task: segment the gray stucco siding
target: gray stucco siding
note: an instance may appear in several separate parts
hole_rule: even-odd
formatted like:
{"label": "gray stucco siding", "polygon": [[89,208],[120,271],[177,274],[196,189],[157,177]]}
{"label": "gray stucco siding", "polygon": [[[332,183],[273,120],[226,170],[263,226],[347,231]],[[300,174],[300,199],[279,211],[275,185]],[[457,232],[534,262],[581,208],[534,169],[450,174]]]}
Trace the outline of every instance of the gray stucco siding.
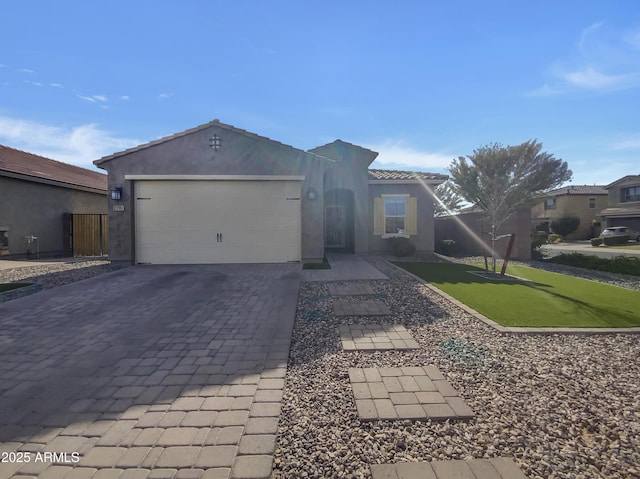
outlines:
{"label": "gray stucco siding", "polygon": [[434,249],[434,230],[433,201],[430,195],[425,191],[423,186],[418,184],[369,184],[369,250],[374,253],[385,253],[389,250],[388,241],[381,236],[374,234],[374,198],[392,194],[407,195],[417,198],[417,235],[413,235],[409,238],[416,248],[417,253],[432,252]]}
{"label": "gray stucco siding", "polygon": [[43,256],[54,256],[61,255],[64,249],[63,240],[63,213],[84,214],[103,214],[107,212],[107,203],[106,192],[101,194],[0,176],[0,227],[9,227],[9,250],[11,258],[15,255],[21,256],[27,254],[27,247],[26,236],[37,236],[39,252]]}
{"label": "gray stucco siding", "polygon": [[[135,216],[135,181],[125,179],[126,175],[298,175],[306,177],[302,185],[301,206],[301,252],[303,261],[321,259],[324,253],[323,232],[322,184],[324,171],[329,165],[327,161],[315,156],[276,142],[254,137],[224,128],[212,126],[116,157],[99,165],[109,172],[109,188],[123,187],[122,201],[109,201],[110,218],[109,225],[110,259],[115,262],[135,262],[134,244]],[[221,147],[217,152],[209,147],[209,140],[215,133],[221,140]],[[308,200],[308,191],[312,187],[316,192],[316,200]],[[112,211],[115,204],[124,206],[124,212]]]}

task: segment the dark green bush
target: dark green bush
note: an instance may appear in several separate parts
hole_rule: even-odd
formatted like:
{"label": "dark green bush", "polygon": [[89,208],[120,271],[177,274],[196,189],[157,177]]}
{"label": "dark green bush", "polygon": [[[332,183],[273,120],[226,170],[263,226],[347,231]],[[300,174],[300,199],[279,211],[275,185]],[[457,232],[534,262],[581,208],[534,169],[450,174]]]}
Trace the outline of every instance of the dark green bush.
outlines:
{"label": "dark green bush", "polygon": [[533,230],[531,234],[531,259],[538,260],[542,260],[544,256],[540,248],[545,244],[547,244],[549,235],[547,232],[538,230]]}
{"label": "dark green bush", "polygon": [[603,239],[604,245],[608,246],[619,245],[623,245],[627,244],[630,238],[629,236],[617,236],[613,237],[604,237]]}
{"label": "dark green bush", "polygon": [[603,239],[601,238],[593,238],[589,241],[591,242],[591,246],[595,247],[600,245],[603,244]]}
{"label": "dark green bush", "polygon": [[618,256],[614,258],[600,258],[596,256],[576,253],[570,254],[562,254],[551,258],[547,260],[548,262],[608,272],[626,274],[640,276],[640,258],[636,257],[622,256]]}
{"label": "dark green bush", "polygon": [[443,255],[448,256],[454,256],[457,250],[456,248],[456,244],[455,240],[445,239],[440,242],[437,248],[437,252]]}
{"label": "dark green bush", "polygon": [[399,257],[410,256],[415,253],[415,247],[413,243],[407,238],[401,237],[392,237],[388,238],[390,249],[393,255]]}
{"label": "dark green bush", "polygon": [[564,237],[576,231],[580,224],[580,218],[576,216],[565,216],[552,220],[550,223],[550,227],[552,232],[561,236]]}

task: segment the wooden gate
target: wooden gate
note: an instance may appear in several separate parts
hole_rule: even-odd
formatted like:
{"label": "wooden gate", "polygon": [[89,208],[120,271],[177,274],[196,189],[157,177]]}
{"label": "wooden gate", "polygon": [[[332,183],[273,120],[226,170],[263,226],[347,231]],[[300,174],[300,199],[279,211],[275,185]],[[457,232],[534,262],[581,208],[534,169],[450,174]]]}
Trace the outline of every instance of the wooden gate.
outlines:
{"label": "wooden gate", "polygon": [[65,255],[70,256],[102,256],[108,254],[108,214],[64,214],[64,228],[65,236],[64,240],[65,248]]}

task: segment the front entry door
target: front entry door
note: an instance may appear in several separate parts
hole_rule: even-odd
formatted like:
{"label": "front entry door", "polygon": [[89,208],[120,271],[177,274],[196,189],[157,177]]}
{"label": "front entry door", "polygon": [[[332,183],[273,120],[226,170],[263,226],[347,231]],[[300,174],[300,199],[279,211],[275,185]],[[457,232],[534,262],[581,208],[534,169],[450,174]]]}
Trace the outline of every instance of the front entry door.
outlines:
{"label": "front entry door", "polygon": [[344,248],[346,245],[345,236],[345,223],[344,208],[340,205],[333,205],[325,207],[325,246],[328,248]]}

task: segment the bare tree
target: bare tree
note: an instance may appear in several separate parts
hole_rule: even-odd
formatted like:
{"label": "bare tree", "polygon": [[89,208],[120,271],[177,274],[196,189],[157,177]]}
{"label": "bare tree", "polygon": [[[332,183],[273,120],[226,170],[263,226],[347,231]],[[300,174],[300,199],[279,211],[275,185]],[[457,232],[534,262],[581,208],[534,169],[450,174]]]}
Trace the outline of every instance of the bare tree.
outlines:
{"label": "bare tree", "polygon": [[435,188],[434,193],[436,199],[434,202],[434,215],[437,217],[445,216],[455,214],[459,212],[463,199],[456,191],[455,186],[449,181],[442,183]]}
{"label": "bare tree", "polygon": [[516,146],[505,146],[495,143],[474,150],[473,154],[453,160],[449,170],[451,180],[457,193],[467,201],[483,209],[487,214],[491,227],[493,267],[494,274],[496,268],[495,243],[500,227],[518,207],[547,191],[555,188],[572,178],[572,173],[568,168],[567,163],[542,150],[542,144],[533,139]]}

